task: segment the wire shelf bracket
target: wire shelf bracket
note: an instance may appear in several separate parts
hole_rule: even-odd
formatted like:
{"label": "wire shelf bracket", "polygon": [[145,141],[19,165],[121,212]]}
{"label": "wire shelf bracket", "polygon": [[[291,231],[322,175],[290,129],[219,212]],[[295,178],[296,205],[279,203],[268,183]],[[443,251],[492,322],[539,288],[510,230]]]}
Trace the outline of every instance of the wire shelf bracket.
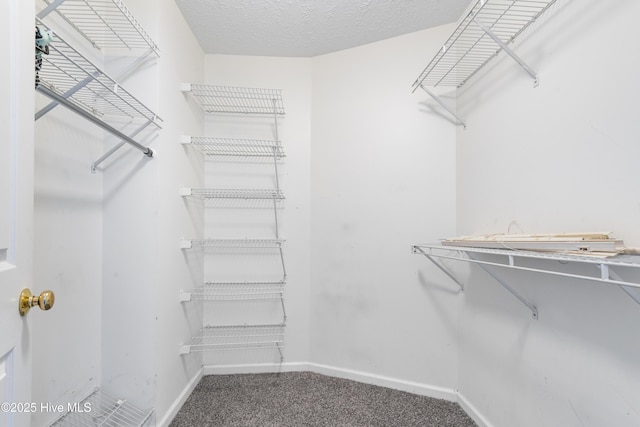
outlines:
{"label": "wire shelf bracket", "polygon": [[[514,289],[505,281],[494,272],[490,270],[487,266],[475,259],[471,254],[466,254],[472,262],[474,262],[517,299],[524,305],[532,312],[532,317],[537,320],[538,318],[538,311],[536,307],[529,302]],[[510,258],[508,262],[513,263],[513,258]]]}
{"label": "wire shelf bracket", "polygon": [[[131,142],[124,140],[112,148],[108,151],[102,156],[94,162],[92,163],[91,168],[91,172],[94,173],[97,171],[97,167],[105,160],[126,144]],[[143,130],[147,128],[147,127],[153,122],[149,121],[144,124],[135,131],[127,136],[130,138],[134,137]],[[152,151],[150,155],[145,153],[147,156],[152,157],[153,153]]]}
{"label": "wire shelf bracket", "polygon": [[476,0],[469,13],[465,15],[449,38],[413,83],[413,93],[419,87],[426,91],[433,99],[455,117],[458,122],[466,127],[465,121],[425,87],[450,86],[459,88],[463,85],[501,51],[505,52],[529,75],[533,78],[533,86],[537,87],[539,83],[538,73],[513,51],[509,46],[518,36],[554,4],[556,0],[525,0],[515,1],[493,0]]}
{"label": "wire shelf bracket", "polygon": [[[503,268],[540,273],[569,278],[594,281],[618,286],[639,305],[640,302],[640,286],[640,282],[635,282],[624,279],[612,269],[621,268],[640,269],[640,257],[631,255],[619,255],[609,258],[559,253],[503,249],[493,249],[459,246],[446,246],[430,244],[412,245],[412,253],[421,254],[434,262],[433,258],[448,259],[473,263],[478,265],[531,311],[534,319],[538,319],[538,309],[523,297],[493,271],[493,267]],[[564,264],[571,264],[591,265],[598,269],[599,275],[594,275],[575,273],[570,273],[551,268],[534,267],[521,265],[515,261],[525,259],[554,261]],[[490,255],[502,258],[503,262],[483,260],[475,256],[479,254]],[[453,280],[458,282],[449,272],[445,271]]]}
{"label": "wire shelf bracket", "polygon": [[455,110],[450,107],[438,96],[430,90],[425,87],[424,85],[420,84],[419,87],[424,91],[432,98],[443,108],[457,120],[459,124],[463,126],[466,130],[467,125],[465,120],[459,116]]}
{"label": "wire shelf bracket", "polygon": [[90,114],[72,102],[48,88],[44,86],[38,86],[37,90],[42,94],[52,99],[91,122],[112,134],[140,151],[148,157],[153,157],[153,151],[148,147],[144,146],[110,125],[91,114]]}
{"label": "wire shelf bracket", "polygon": [[536,87],[539,85],[539,80],[538,73],[530,67],[510,48],[495,34],[488,28],[474,17],[472,21],[499,46],[501,50],[505,51],[510,57],[520,65],[522,69],[528,73],[534,80],[533,86]]}
{"label": "wire shelf bracket", "polygon": [[465,288],[463,283],[462,283],[449,271],[439,262],[430,254],[426,252],[418,246],[413,246],[412,249],[413,253],[418,253],[424,255],[428,259],[438,268],[457,284],[459,287],[461,292],[464,292]]}

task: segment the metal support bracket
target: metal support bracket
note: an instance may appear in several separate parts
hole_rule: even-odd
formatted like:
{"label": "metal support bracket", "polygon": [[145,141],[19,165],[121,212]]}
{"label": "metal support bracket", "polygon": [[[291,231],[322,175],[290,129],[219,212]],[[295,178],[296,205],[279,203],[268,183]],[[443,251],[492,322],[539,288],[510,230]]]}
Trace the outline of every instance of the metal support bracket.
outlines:
{"label": "metal support bracket", "polygon": [[42,19],[48,15],[53,11],[61,4],[66,0],[56,0],[51,3],[44,9],[36,15],[38,18]]}
{"label": "metal support bracket", "polygon": [[419,247],[413,246],[413,253],[419,253],[423,255],[428,259],[437,267],[450,278],[459,286],[461,292],[464,292],[464,285],[443,266],[432,257]]}
{"label": "metal support bracket", "polygon": [[[518,293],[502,279],[484,265],[478,262],[478,265],[501,285],[510,293],[529,309],[532,313],[532,317],[538,321],[538,312],[537,308]],[[475,260],[468,252],[467,255],[470,259]]]}
{"label": "metal support bracket", "polygon": [[474,17],[473,22],[479,27],[503,50],[523,68],[534,80],[534,87],[537,87],[539,84],[539,78],[537,73],[530,67],[511,49],[501,40],[483,24]]}
{"label": "metal support bracket", "polygon": [[431,91],[429,90],[421,84],[419,86],[430,96],[443,108],[448,112],[466,129],[466,122],[452,109],[448,106],[435,94]]}
{"label": "metal support bracket", "polygon": [[[101,74],[99,72],[95,72],[77,84],[62,95],[61,96],[67,99],[80,90]],[[56,101],[53,101],[44,107],[35,114],[35,119],[36,121],[60,104]]]}
{"label": "metal support bracket", "polygon": [[282,309],[283,315],[283,322],[281,323],[285,324],[287,320],[287,315],[284,300],[284,295],[282,291],[280,294],[280,301]]}
{"label": "metal support bracket", "polygon": [[148,157],[153,157],[153,151],[148,147],[142,145],[123,133],[99,119],[90,114],[70,101],[66,98],[58,94],[43,86],[38,86],[36,90],[61,104],[91,122],[112,134],[140,151]]}
{"label": "metal support bracket", "polygon": [[[96,174],[98,164],[100,164],[127,143],[127,141],[122,141],[108,151],[91,165],[91,172]],[[130,139],[134,137],[143,130],[150,124],[154,122],[153,120],[149,120],[144,124],[129,135]]]}
{"label": "metal support bracket", "polygon": [[283,274],[282,282],[286,282],[287,280],[287,275],[284,258],[282,246],[280,243],[278,246],[281,262]]}
{"label": "metal support bracket", "polygon": [[[611,279],[622,282],[625,280],[616,273],[610,269],[610,266],[602,264],[595,265],[600,268],[602,280],[607,281]],[[617,285],[630,297],[637,303],[640,304],[640,294],[637,293],[638,289],[623,285],[619,284]]]}

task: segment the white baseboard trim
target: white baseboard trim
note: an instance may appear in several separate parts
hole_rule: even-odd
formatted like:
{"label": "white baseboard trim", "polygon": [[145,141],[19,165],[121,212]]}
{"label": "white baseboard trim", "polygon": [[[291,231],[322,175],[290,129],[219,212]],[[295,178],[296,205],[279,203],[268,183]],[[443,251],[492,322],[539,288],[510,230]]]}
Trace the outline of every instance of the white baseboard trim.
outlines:
{"label": "white baseboard trim", "polygon": [[279,364],[277,363],[263,364],[221,365],[208,365],[203,368],[204,375],[250,374],[257,373],[300,372],[312,372],[324,375],[351,380],[363,383],[385,387],[420,395],[458,403],[465,413],[470,417],[481,427],[493,427],[492,423],[478,411],[476,407],[463,395],[457,390],[451,388],[435,386],[361,371],[308,362],[291,362]]}
{"label": "white baseboard trim", "polygon": [[485,417],[481,413],[464,395],[457,391],[458,399],[458,403],[460,406],[469,417],[481,427],[493,427],[493,424]]}
{"label": "white baseboard trim", "polygon": [[302,372],[310,370],[309,363],[303,362],[292,362],[288,363],[247,364],[229,365],[207,365],[203,367],[204,375],[217,375],[240,374],[272,373],[285,372]]}
{"label": "white baseboard trim", "polygon": [[167,411],[162,419],[156,421],[156,426],[161,427],[168,427],[171,422],[175,417],[195,388],[203,376],[204,374],[204,370],[202,367],[191,380],[187,384],[183,390],[178,396],[174,402]]}
{"label": "white baseboard trim", "polygon": [[416,382],[354,370],[341,368],[313,363],[310,363],[310,370],[317,373],[340,378],[348,379],[360,382],[394,389],[424,396],[456,402],[457,400],[457,393],[454,389],[443,387],[434,386]]}

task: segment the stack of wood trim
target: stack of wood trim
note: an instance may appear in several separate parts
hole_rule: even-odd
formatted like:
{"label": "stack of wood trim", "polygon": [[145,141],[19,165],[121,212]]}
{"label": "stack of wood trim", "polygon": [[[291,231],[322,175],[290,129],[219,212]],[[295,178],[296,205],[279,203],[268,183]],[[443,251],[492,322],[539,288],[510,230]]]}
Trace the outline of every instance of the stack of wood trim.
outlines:
{"label": "stack of wood trim", "polygon": [[528,250],[532,251],[555,252],[610,256],[625,252],[623,240],[611,238],[609,233],[591,232],[587,233],[536,234],[487,234],[449,238],[441,242],[445,246],[454,246],[499,249]]}

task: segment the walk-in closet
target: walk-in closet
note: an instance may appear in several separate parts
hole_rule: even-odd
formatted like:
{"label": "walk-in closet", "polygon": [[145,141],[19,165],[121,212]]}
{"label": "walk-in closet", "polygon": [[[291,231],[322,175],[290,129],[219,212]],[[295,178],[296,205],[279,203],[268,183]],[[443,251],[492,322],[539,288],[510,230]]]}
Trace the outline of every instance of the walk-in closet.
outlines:
{"label": "walk-in closet", "polygon": [[368,1],[8,0],[0,5],[6,61],[0,72],[0,163],[0,427],[245,425],[249,426],[356,425],[529,427],[550,426],[640,426],[640,192],[636,183],[640,128],[636,104],[640,91],[639,2],[632,0],[451,0]]}

